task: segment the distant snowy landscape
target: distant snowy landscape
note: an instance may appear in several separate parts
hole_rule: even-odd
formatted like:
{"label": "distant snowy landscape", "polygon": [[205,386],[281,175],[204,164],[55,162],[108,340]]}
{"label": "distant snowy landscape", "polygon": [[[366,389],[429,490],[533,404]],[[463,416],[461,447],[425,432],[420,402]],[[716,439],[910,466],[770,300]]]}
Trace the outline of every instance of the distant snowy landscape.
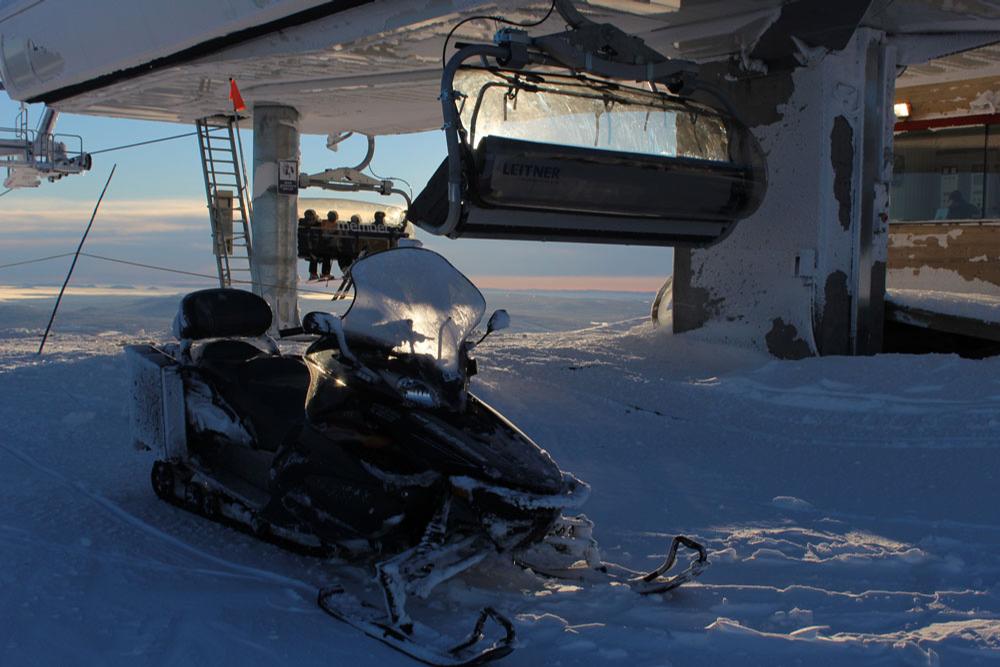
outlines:
{"label": "distant snowy landscape", "polygon": [[[646,314],[652,294],[490,292],[489,306],[509,309],[514,325],[479,348],[480,372],[473,387],[594,489],[584,511],[593,521],[606,559],[644,570],[658,564],[672,535],[687,533],[709,546],[711,565],[697,582],[657,598],[641,598],[624,586],[581,587],[554,583],[491,562],[443,586],[413,612],[443,622],[458,610],[493,605],[516,621],[520,646],[503,665],[741,665],[1000,665],[1000,358],[975,361],[944,355],[815,358],[792,362],[651,328]],[[17,295],[0,303],[0,665],[409,665],[413,662],[327,616],[316,605],[316,590],[338,577],[336,564],[292,554],[169,506],[156,498],[148,481],[153,455],[130,446],[123,344],[165,340],[178,295],[122,292],[69,296],[43,357],[33,355],[52,300]],[[302,310],[322,309],[327,302],[309,299]]]}

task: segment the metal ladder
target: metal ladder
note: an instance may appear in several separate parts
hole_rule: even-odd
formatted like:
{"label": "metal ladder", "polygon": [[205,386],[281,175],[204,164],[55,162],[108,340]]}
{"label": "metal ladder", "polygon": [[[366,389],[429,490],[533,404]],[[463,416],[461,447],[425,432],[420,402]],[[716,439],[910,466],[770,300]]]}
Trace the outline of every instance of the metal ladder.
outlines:
{"label": "metal ladder", "polygon": [[247,193],[246,173],[238,140],[237,120],[232,117],[214,116],[197,120],[196,124],[213,240],[213,252],[216,258],[220,287],[231,288],[234,283],[250,286],[253,251],[250,229],[251,205]]}

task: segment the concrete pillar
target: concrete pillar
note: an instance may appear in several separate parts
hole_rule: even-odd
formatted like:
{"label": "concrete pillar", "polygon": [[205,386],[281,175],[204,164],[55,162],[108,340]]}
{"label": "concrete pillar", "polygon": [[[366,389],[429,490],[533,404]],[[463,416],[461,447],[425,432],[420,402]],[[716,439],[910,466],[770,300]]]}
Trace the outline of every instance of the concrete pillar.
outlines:
{"label": "concrete pillar", "polygon": [[297,179],[299,158],[298,112],[292,107],[270,104],[255,104],[253,108],[253,206],[252,227],[254,250],[252,271],[254,291],[268,301],[274,314],[272,333],[300,326],[297,298],[297,185],[293,187],[282,177],[282,188],[279,192],[279,178],[282,165],[293,174],[292,180]]}
{"label": "concrete pillar", "polygon": [[675,333],[705,327],[704,335],[720,341],[762,348],[781,358],[798,358],[818,354],[868,354],[880,351],[883,321],[889,185],[891,177],[895,52],[877,31],[860,28],[842,51],[804,54],[809,62],[797,68],[723,84],[745,122],[757,136],[767,157],[769,188],[762,205],[752,217],[741,222],[729,237],[709,249],[676,249],[673,283],[673,324]]}

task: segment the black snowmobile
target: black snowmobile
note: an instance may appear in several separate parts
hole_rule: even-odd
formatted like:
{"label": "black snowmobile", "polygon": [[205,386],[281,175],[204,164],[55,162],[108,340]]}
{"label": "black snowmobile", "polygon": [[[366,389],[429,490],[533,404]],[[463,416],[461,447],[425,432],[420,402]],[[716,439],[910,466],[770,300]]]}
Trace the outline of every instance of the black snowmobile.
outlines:
{"label": "black snowmobile", "polygon": [[[481,611],[465,639],[448,638],[411,619],[405,606],[408,595],[427,596],[436,585],[489,558],[499,558],[545,576],[622,579],[642,594],[667,591],[698,575],[707,562],[704,548],[685,537],[675,537],[663,566],[645,575],[600,561],[587,517],[562,515],[586,501],[588,486],[556,465],[550,456],[510,422],[468,390],[469,379],[476,371],[471,334],[484,314],[485,302],[478,289],[439,254],[408,246],[361,258],[351,269],[356,298],[344,317],[314,312],[304,317],[303,330],[317,337],[302,356],[284,355],[267,335],[272,313],[263,298],[230,288],[202,290],[184,296],[173,328],[179,344],[129,347],[130,371],[134,389],[133,428],[136,441],[159,451],[151,479],[157,495],[171,503],[289,548],[370,567],[385,598],[374,603],[342,584],[319,591],[319,604],[329,613],[423,662],[442,665],[474,664],[501,657],[513,650],[514,628],[509,620],[491,607]],[[681,574],[665,576],[682,544],[699,554]],[[486,334],[508,325],[507,312],[498,310],[490,319]]]}

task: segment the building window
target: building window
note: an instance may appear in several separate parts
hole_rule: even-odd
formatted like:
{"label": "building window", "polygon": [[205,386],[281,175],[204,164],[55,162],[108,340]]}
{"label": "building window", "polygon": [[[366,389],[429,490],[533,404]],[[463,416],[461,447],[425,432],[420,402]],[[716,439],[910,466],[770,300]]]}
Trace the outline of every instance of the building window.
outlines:
{"label": "building window", "polygon": [[894,169],[891,196],[890,216],[892,221],[963,220],[1000,219],[1000,126],[982,125],[956,128],[898,133],[894,139]]}

